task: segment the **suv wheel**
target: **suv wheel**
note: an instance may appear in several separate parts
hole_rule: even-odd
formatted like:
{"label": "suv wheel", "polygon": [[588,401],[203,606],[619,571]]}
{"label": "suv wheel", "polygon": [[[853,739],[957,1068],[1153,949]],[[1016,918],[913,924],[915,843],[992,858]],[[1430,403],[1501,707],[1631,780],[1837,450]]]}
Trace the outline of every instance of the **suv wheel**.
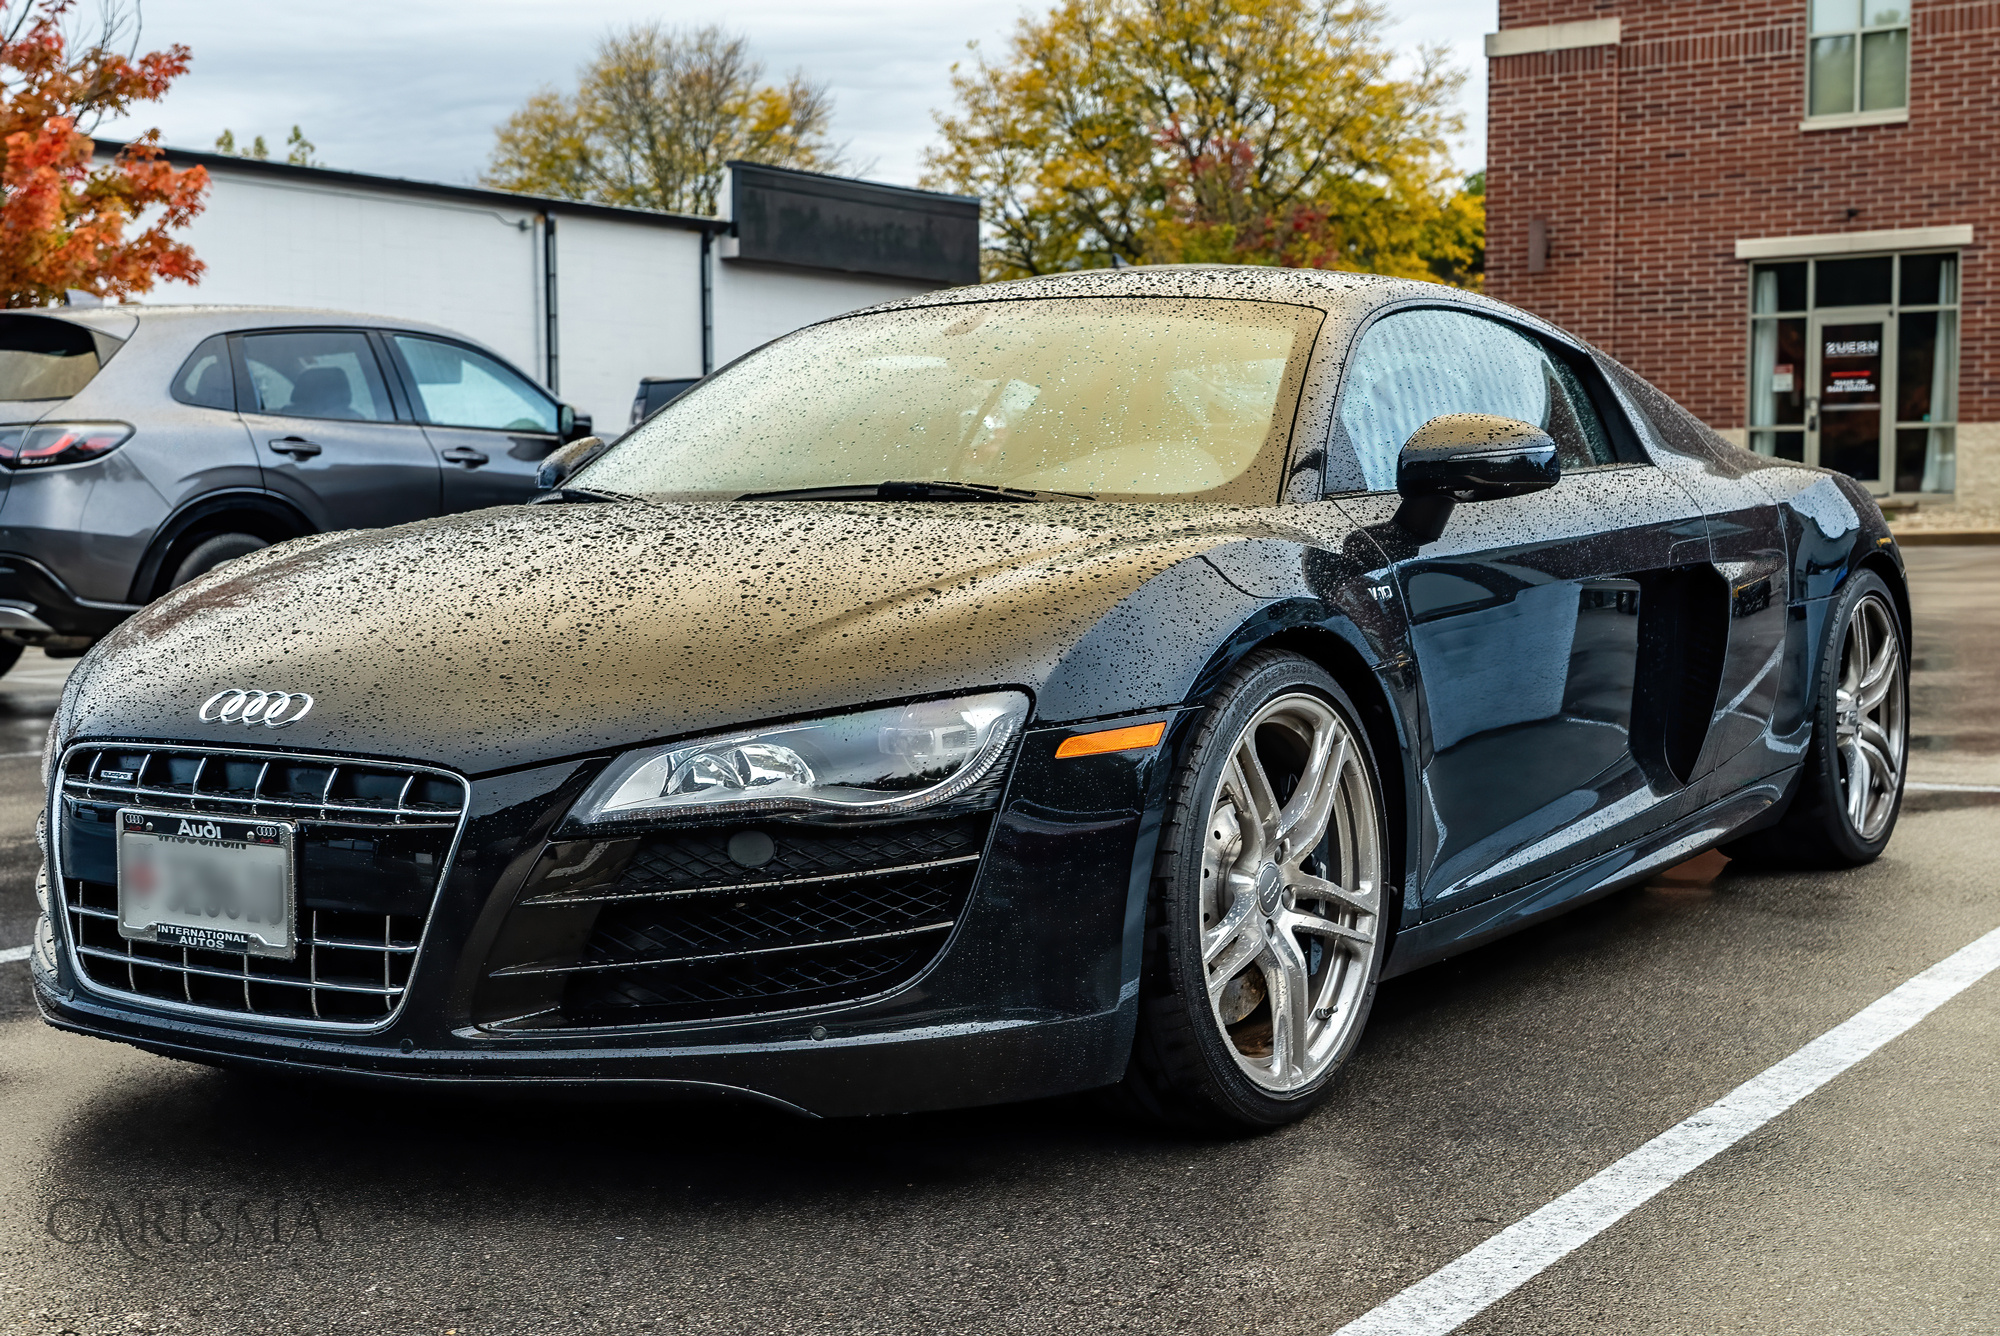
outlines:
{"label": "suv wheel", "polygon": [[229,561],[269,546],[267,540],[249,534],[232,532],[213,535],[203,540],[185,554],[172,571],[162,593],[186,583]]}

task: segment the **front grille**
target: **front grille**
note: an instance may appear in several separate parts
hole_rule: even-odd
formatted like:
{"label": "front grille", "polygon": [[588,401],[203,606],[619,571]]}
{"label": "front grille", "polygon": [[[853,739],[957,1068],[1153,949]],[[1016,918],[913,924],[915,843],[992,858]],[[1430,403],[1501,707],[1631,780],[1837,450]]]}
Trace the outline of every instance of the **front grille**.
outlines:
{"label": "front grille", "polygon": [[[60,783],[59,882],[71,942],[84,979],[101,989],[222,1013],[361,1028],[377,1025],[395,1013],[406,990],[437,889],[445,875],[466,805],[466,782],[448,772],[380,762],[206,749],[108,745],[75,748],[64,758]],[[115,816],[121,807],[287,821],[294,825],[297,952],[290,960],[130,940],[118,932]]]}
{"label": "front grille", "polygon": [[[914,977],[940,953],[970,894],[991,817],[979,815],[847,829],[785,825],[677,830],[635,840],[553,846],[518,904],[507,935],[526,959],[496,960],[491,976],[522,998],[524,985],[541,982],[547,1007],[533,1023],[591,1026],[720,1020],[852,1001],[892,989]],[[588,886],[568,887],[562,871],[590,865],[604,846],[620,850]],[[770,857],[745,861],[731,857],[732,837],[768,838]],[[537,953],[551,940],[570,944],[558,959]]]}

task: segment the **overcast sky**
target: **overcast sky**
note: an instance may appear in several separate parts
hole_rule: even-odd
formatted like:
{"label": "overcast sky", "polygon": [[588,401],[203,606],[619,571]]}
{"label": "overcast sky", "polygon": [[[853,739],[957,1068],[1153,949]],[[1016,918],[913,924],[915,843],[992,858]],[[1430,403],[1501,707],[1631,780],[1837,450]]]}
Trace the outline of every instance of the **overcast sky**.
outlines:
{"label": "overcast sky", "polygon": [[[147,49],[182,42],[194,51],[193,68],[163,100],[100,132],[117,138],[157,125],[169,145],[207,149],[226,126],[244,143],[260,132],[274,148],[299,123],[328,167],[469,184],[485,164],[494,125],[540,85],[573,86],[573,74],[605,31],[639,19],[693,25],[719,21],[745,34],[773,77],[797,67],[831,84],[836,99],[835,130],[877,179],[914,185],[923,147],[933,139],[932,111],[949,103],[948,69],[973,40],[997,56],[1020,13],[1050,7],[1013,0],[852,0],[832,5],[801,0],[738,0],[724,6],[672,0],[351,0],[335,5],[279,0],[142,0]],[[1389,0],[1396,47],[1445,42],[1469,75],[1464,100],[1468,132],[1456,155],[1467,170],[1483,167],[1485,87],[1481,35],[1496,28],[1497,0]]]}

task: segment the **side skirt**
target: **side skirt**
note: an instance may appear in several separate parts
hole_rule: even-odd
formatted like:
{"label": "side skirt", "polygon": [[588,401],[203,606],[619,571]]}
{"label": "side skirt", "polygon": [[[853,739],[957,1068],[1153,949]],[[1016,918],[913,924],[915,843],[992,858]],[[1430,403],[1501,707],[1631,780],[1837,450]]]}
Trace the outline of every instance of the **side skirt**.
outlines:
{"label": "side skirt", "polygon": [[1760,780],[1703,809],[1636,842],[1519,889],[1401,932],[1384,967],[1383,979],[1394,977],[1467,951],[1634,884],[1721,843],[1768,812],[1788,794],[1799,771],[1796,766]]}

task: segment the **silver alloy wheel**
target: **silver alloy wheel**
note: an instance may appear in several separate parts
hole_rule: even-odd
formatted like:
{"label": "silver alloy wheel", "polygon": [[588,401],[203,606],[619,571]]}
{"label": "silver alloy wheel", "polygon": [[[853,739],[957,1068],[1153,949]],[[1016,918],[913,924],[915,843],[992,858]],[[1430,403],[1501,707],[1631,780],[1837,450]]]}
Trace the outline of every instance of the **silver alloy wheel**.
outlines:
{"label": "silver alloy wheel", "polygon": [[1242,1072],[1263,1089],[1285,1093],[1313,1084],[1343,1052],[1367,996],[1381,925],[1384,866],[1374,788],[1358,741],[1335,707],[1317,695],[1298,693],[1277,697],[1258,710],[1231,746],[1208,818],[1201,867],[1202,953],[1210,1011]]}
{"label": "silver alloy wheel", "polygon": [[1872,841],[1882,836],[1894,814],[1906,752],[1906,700],[1902,649],[1894,613],[1882,596],[1870,591],[1855,604],[1843,636],[1841,674],[1836,692],[1836,744],[1842,796],[1849,825],[1862,840]]}

